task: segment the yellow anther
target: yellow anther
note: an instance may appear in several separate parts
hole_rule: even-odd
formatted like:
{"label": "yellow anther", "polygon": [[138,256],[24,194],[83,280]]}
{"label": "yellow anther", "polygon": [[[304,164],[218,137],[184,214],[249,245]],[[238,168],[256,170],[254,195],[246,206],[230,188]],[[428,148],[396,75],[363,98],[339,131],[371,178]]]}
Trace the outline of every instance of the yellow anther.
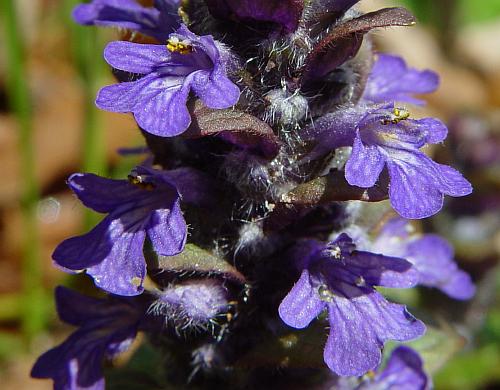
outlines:
{"label": "yellow anther", "polygon": [[145,181],[143,177],[139,175],[128,175],[128,181],[132,184],[140,188],[145,190],[150,191],[154,190],[155,186],[153,183]]}
{"label": "yellow anther", "polygon": [[337,245],[336,245],[327,249],[327,253],[332,257],[336,259],[341,259],[342,255],[342,253],[341,248]]}
{"label": "yellow anther", "polygon": [[320,299],[325,302],[332,302],[334,298],[334,293],[328,289],[329,288],[325,285],[320,285],[318,289],[318,294]]}
{"label": "yellow anther", "polygon": [[365,374],[368,379],[372,380],[374,379],[376,375],[374,371],[372,370],[370,370]]}
{"label": "yellow anther", "polygon": [[391,118],[382,120],[382,123],[386,125],[391,124],[397,124],[402,121],[408,119],[410,116],[410,112],[402,108],[394,108],[393,112],[390,117]]}
{"label": "yellow anther", "polygon": [[192,52],[193,48],[189,40],[182,40],[182,41],[176,36],[171,36],[167,41],[167,46],[166,44],[167,49],[171,52],[176,52],[184,55]]}

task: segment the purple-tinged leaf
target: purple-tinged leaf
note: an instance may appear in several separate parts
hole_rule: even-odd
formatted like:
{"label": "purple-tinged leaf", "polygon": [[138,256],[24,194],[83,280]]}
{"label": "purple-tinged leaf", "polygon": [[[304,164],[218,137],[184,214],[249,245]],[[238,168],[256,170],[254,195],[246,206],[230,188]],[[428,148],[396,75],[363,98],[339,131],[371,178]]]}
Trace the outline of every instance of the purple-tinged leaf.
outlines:
{"label": "purple-tinged leaf", "polygon": [[303,84],[323,77],[349,59],[354,57],[360,48],[364,34],[375,28],[394,26],[406,26],[415,24],[415,18],[409,11],[404,8],[397,7],[395,8],[387,8],[365,14],[359,17],[348,20],[334,27],[331,31],[314,49],[308,56],[306,60],[301,82]]}
{"label": "purple-tinged leaf", "polygon": [[386,183],[380,183],[371,188],[366,189],[349,185],[344,177],[344,173],[340,171],[335,171],[325,176],[319,177],[308,182],[301,184],[283,196],[283,203],[298,205],[312,205],[323,204],[340,201],[359,200],[369,202],[376,202],[384,200],[388,197]]}
{"label": "purple-tinged leaf", "polygon": [[274,133],[270,126],[256,117],[238,110],[231,109],[221,110],[216,110],[205,107],[200,101],[196,101],[192,113],[192,124],[182,136],[186,138],[198,138],[217,135],[224,140],[230,143],[257,153],[261,154],[266,157],[273,157],[278,153],[281,143],[279,139]]}
{"label": "purple-tinged leaf", "polygon": [[310,36],[316,36],[321,32],[326,30],[331,24],[340,19],[345,12],[361,0],[318,0],[310,2],[304,14],[303,24],[310,29]]}

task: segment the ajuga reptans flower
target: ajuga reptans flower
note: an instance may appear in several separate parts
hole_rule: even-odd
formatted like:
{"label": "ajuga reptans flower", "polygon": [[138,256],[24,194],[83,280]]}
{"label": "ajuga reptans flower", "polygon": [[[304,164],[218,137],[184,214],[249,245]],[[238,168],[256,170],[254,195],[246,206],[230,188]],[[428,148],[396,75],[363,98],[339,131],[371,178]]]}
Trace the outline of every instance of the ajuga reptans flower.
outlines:
{"label": "ajuga reptans flower", "polygon": [[[415,117],[411,104],[423,104],[422,95],[435,91],[440,80],[434,71],[414,69],[397,56],[374,52],[370,32],[378,28],[414,25],[415,17],[404,8],[396,7],[363,13],[355,0],[133,0],[96,0],[76,7],[73,16],[79,24],[119,27],[121,40],[108,43],[103,55],[118,80],[98,91],[96,106],[107,111],[132,114],[144,139],[147,159],[122,180],[103,178],[90,173],[70,175],[69,186],[85,206],[106,215],[89,233],[62,241],[52,256],[57,266],[68,272],[85,272],[108,297],[95,300],[58,288],[56,298],[61,319],[79,327],[63,344],[41,356],[33,369],[32,376],[53,378],[56,388],[104,388],[104,378],[101,363],[124,349],[140,330],[157,355],[148,361],[162,364],[144,374],[160,375],[161,379],[139,378],[140,383],[154,383],[163,388],[311,388],[329,377],[341,389],[403,388],[424,390],[431,382],[422,369],[423,362],[416,352],[400,345],[381,366],[386,341],[407,342],[423,335],[426,327],[400,303],[391,302],[379,287],[407,289],[419,285],[437,288],[453,298],[464,300],[475,294],[472,279],[454,263],[452,249],[442,237],[427,233],[408,233],[408,220],[399,218],[387,222],[391,206],[402,218],[421,219],[434,215],[444,207],[445,195],[457,197],[471,193],[471,185],[457,170],[432,159],[426,146],[443,147],[448,129],[440,119]],[[424,304],[410,310],[431,318]],[[64,307],[70,298],[75,301],[75,308]]]}

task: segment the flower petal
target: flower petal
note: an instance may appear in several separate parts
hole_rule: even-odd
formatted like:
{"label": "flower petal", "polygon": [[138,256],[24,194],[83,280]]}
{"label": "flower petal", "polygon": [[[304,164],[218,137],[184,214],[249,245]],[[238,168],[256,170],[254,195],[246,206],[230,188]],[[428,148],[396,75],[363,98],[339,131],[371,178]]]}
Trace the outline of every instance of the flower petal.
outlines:
{"label": "flower petal", "polygon": [[134,111],[134,117],[141,128],[152,134],[165,137],[171,137],[180,134],[186,130],[191,122],[191,118],[186,105],[189,92],[189,85],[169,87],[153,96],[142,96],[140,101]]}
{"label": "flower petal", "polygon": [[102,364],[105,354],[106,345],[98,331],[89,329],[79,329],[71,335],[60,345],[48,351],[39,357],[32,369],[31,376],[35,378],[52,378],[54,381],[54,389],[104,390],[104,381],[102,369]]}
{"label": "flower petal", "polygon": [[309,271],[303,270],[299,279],[281,303],[279,307],[279,314],[282,320],[289,326],[300,329],[307,327],[312,320],[317,317],[326,306],[325,302],[321,301],[316,290],[313,287],[311,283]]}
{"label": "flower petal", "polygon": [[343,376],[360,376],[379,365],[381,360],[381,349],[386,340],[393,340],[404,341],[413,339],[422,335],[425,330],[424,324],[409,314],[403,305],[390,303],[381,295],[374,291],[367,294],[359,294],[352,299],[352,286],[342,286],[341,291],[346,295],[333,297],[333,302],[329,303],[329,322],[331,327],[329,336],[325,347],[324,358],[329,368],[337,374]]}
{"label": "flower petal", "polygon": [[438,288],[454,299],[470,299],[474,294],[475,288],[469,275],[459,269],[453,259],[453,249],[447,241],[437,235],[427,234],[409,244],[407,250],[407,259],[412,262],[420,274],[420,278],[419,283],[426,286]]}
{"label": "flower petal", "polygon": [[89,232],[83,235],[70,238],[65,240],[57,246],[52,256],[57,265],[67,270],[80,271],[97,264],[109,255],[112,249],[114,242],[121,233],[123,229],[112,229],[113,222],[112,218],[108,216],[101,221],[96,227]]}
{"label": "flower petal", "polygon": [[142,190],[132,185],[127,180],[119,180],[109,179],[92,174],[77,173],[70,176],[68,180],[68,184],[71,189],[78,197],[81,202],[86,206],[98,212],[103,213],[110,212],[124,203],[141,195]]}
{"label": "flower petal", "polygon": [[441,283],[439,287],[441,291],[442,291],[450,297],[459,300],[466,300],[470,299],[475,295],[476,289],[474,284],[471,279],[470,275],[463,271],[459,269],[452,273],[448,278],[445,283]]}
{"label": "flower petal", "polygon": [[143,253],[143,246],[145,235],[145,230],[127,231],[122,220],[111,215],[105,218],[95,228],[85,235],[70,238],[64,241],[57,247],[52,256],[55,262],[60,266],[68,270],[79,271],[87,269],[87,273],[93,277],[97,286],[109,292],[120,295],[136,295],[142,293],[142,284],[146,268]]}
{"label": "flower petal", "polygon": [[[137,28],[141,25],[136,20],[144,20],[149,10],[154,12],[158,11],[151,9],[147,9],[141,6],[134,0],[95,0],[88,4],[81,4],[75,7],[73,11],[73,17],[77,23],[88,25],[115,25],[124,28]],[[144,12],[144,15],[139,15]]]}
{"label": "flower petal", "polygon": [[95,103],[97,107],[101,109],[113,112],[120,112],[124,113],[129,112],[133,112],[137,104],[147,96],[153,94],[157,94],[162,91],[149,86],[157,80],[157,74],[150,74],[138,80],[131,82],[124,82],[104,87],[99,90]]}
{"label": "flower petal", "polygon": [[141,74],[145,74],[153,72],[163,63],[168,61],[171,57],[170,53],[164,45],[142,44],[124,41],[116,41],[108,44],[104,51],[104,57],[107,63],[114,68],[128,72]]}
{"label": "flower petal", "polygon": [[187,167],[184,167],[162,172],[166,179],[174,184],[180,194],[182,202],[190,203],[197,206],[208,207],[213,207],[218,198],[216,187],[211,176],[192,168]]}
{"label": "flower petal", "polygon": [[154,211],[151,216],[148,225],[147,234],[152,243],[154,248],[159,255],[166,256],[173,256],[183,251],[186,242],[187,234],[187,226],[181,210],[178,197],[169,209],[159,209]]}
{"label": "flower petal", "polygon": [[385,164],[386,158],[380,151],[377,145],[363,145],[358,133],[355,139],[351,155],[345,166],[345,177],[349,184],[352,185],[364,188],[370,188],[374,186]]}
{"label": "flower petal", "polygon": [[388,167],[390,179],[389,197],[392,206],[401,216],[411,219],[416,219],[425,218],[435,214],[443,207],[443,194],[441,190],[441,184],[436,176],[436,169],[426,161],[421,152],[409,153],[408,151],[409,159],[415,160],[411,164],[404,161],[388,161]]}
{"label": "flower petal", "polygon": [[436,163],[423,153],[417,150],[403,150],[392,156],[388,162],[389,174],[391,183],[389,193],[391,203],[396,211],[403,217],[416,219],[423,218],[433,215],[441,209],[443,204],[443,194],[454,196],[463,196],[469,194],[472,190],[470,183],[462,177],[460,173],[450,167]]}
{"label": "flower petal", "polygon": [[441,188],[445,194],[450,196],[459,197],[467,195],[472,192],[472,186],[458,171],[451,167],[446,165],[436,164],[440,173]]}
{"label": "flower petal", "polygon": [[422,360],[418,354],[410,348],[404,346],[400,346],[392,352],[385,368],[375,379],[372,383],[361,386],[359,390],[382,389],[419,390],[423,390],[427,389],[428,379],[424,371]]}
{"label": "flower petal", "polygon": [[437,119],[433,118],[425,118],[421,119],[415,120],[412,122],[418,127],[422,129],[426,134],[426,142],[431,144],[435,144],[443,141],[446,139],[448,132],[446,125],[441,121]]}
{"label": "flower petal", "polygon": [[390,257],[383,255],[374,254],[369,252],[356,251],[349,259],[348,267],[353,272],[357,272],[363,279],[366,284],[373,286],[380,286],[394,288],[407,288],[415,286],[419,280],[419,272],[414,268],[410,262],[402,258]]}
{"label": "flower petal", "polygon": [[169,34],[180,24],[180,18],[177,12],[179,4],[179,0],[165,0],[155,1],[155,7],[144,7],[133,0],[95,0],[88,4],[81,4],[74,8],[73,13],[73,18],[78,24],[89,25],[109,26],[138,31],[143,34],[151,36],[161,41],[167,39]]}
{"label": "flower petal", "polygon": [[202,101],[208,108],[221,109],[230,107],[234,105],[238,102],[240,94],[239,88],[222,72],[214,72],[210,75],[208,71],[199,71],[194,74],[191,86],[193,91]]}
{"label": "flower petal", "polygon": [[[334,288],[339,277],[345,282],[349,281],[351,284],[361,287],[370,286],[380,286],[396,288],[406,288],[415,286],[418,283],[419,277],[418,271],[414,268],[410,262],[402,258],[392,257],[365,251],[360,251],[356,250],[352,240],[346,233],[342,233],[333,241],[328,246],[327,248],[341,251],[337,258],[327,258],[323,272],[327,277],[330,287]],[[334,267],[330,262],[334,261]]]}
{"label": "flower petal", "polygon": [[145,231],[140,230],[136,232],[123,232],[114,242],[110,253],[97,264],[87,269],[87,273],[93,277],[96,286],[110,293],[125,296],[130,296],[142,294],[143,289],[142,285],[146,272],[146,265],[143,253],[143,248],[145,236]]}
{"label": "flower petal", "polygon": [[362,105],[353,107],[347,107],[325,115],[315,120],[313,124],[304,130],[302,135],[305,140],[316,144],[314,148],[306,158],[310,160],[317,158],[334,150],[339,147],[352,146],[356,135],[356,126],[366,114],[367,107]]}
{"label": "flower petal", "polygon": [[419,71],[408,67],[402,58],[396,56],[385,54],[379,54],[378,58],[374,65],[370,76],[368,80],[365,92],[363,98],[376,102],[395,101],[407,102],[417,104],[423,104],[422,100],[414,98],[411,94],[417,94],[430,93],[437,89],[439,82],[439,77],[436,73],[429,70]]}
{"label": "flower petal", "polygon": [[89,318],[94,317],[109,311],[107,307],[105,308],[101,305],[99,305],[100,300],[99,299],[83,295],[73,290],[59,285],[55,290],[55,297],[57,312],[61,320],[71,325],[78,326],[86,322]]}
{"label": "flower petal", "polygon": [[[127,348],[135,337],[140,319],[144,314],[145,307],[137,305],[137,301],[124,300],[116,297],[109,297],[105,299],[97,299],[84,296],[63,287],[59,287],[56,292],[59,313],[63,320],[69,319],[71,324],[77,324],[81,327],[72,334],[60,345],[48,351],[39,358],[32,369],[31,376],[38,378],[53,378],[55,389],[94,389],[104,390],[104,381],[102,369],[102,359],[113,357]],[[70,307],[72,299],[74,307]]]}

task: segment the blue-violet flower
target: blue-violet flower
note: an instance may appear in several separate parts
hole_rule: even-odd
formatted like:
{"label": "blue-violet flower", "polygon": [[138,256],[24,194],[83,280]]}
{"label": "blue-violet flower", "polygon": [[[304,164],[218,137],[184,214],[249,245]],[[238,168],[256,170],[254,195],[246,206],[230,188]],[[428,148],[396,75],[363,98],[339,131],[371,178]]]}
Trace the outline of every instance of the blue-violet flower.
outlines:
{"label": "blue-violet flower", "polygon": [[220,109],[230,107],[237,103],[240,93],[239,88],[228,78],[225,64],[218,45],[211,36],[198,36],[189,31],[183,24],[176,32],[170,35],[167,45],[138,44],[124,41],[112,42],[106,47],[104,55],[107,62],[113,67],[123,71],[145,75],[137,81],[125,82],[102,88],[97,96],[96,103],[99,108],[115,112],[132,112],[139,126],[146,131],[152,134],[165,137],[172,137],[184,132],[192,121],[186,104],[191,90],[209,108]]}
{"label": "blue-violet flower", "polygon": [[386,223],[370,246],[370,251],[390,256],[402,257],[412,263],[419,273],[419,284],[430,287],[438,288],[450,297],[462,300],[469,299],[475,294],[475,287],[467,273],[459,269],[453,258],[453,248],[445,239],[435,234],[414,234],[411,226],[408,221],[401,218],[394,218]]}
{"label": "blue-violet flower", "polygon": [[423,101],[412,96],[412,94],[421,94],[433,92],[438,88],[439,82],[439,76],[434,72],[430,70],[426,70],[420,71],[412,68],[408,68],[404,60],[397,56],[386,54],[379,54],[374,64],[363,94],[363,99],[377,103],[381,103],[393,101],[417,104],[424,104]]}
{"label": "blue-violet flower", "polygon": [[88,297],[66,288],[59,286],[55,292],[57,310],[60,318],[64,321],[79,328],[60,345],[48,351],[39,357],[30,374],[36,378],[53,378],[55,390],[77,390],[81,389],[104,390],[105,386],[102,368],[103,359],[110,359],[127,349],[135,338],[141,319],[146,311],[137,302],[130,299],[114,297],[109,297],[105,300]]}
{"label": "blue-violet flower", "polygon": [[424,145],[442,142],[447,136],[447,128],[442,122],[434,118],[410,119],[408,111],[388,105],[370,106],[360,105],[328,114],[317,120],[313,128],[308,129],[309,137],[316,139],[317,145],[310,154],[312,158],[339,147],[352,145],[352,152],[345,166],[345,177],[350,185],[369,189],[375,185],[384,168],[388,171],[390,181],[389,194],[391,205],[403,217],[413,219],[425,218],[435,214],[442,208],[445,194],[456,197],[468,195],[472,190],[470,183],[457,171],[449,166],[438,164],[420,150]]}
{"label": "blue-violet flower", "polygon": [[355,390],[381,390],[385,389],[412,390],[423,390],[427,389],[430,381],[423,369],[423,363],[421,358],[415,351],[408,347],[404,346],[398,346],[392,353],[384,369],[376,373],[373,378],[366,378]]}
{"label": "blue-violet flower", "polygon": [[180,18],[178,14],[179,5],[181,0],[154,0],[154,7],[144,7],[134,0],[93,0],[91,3],[78,5],[73,11],[73,17],[76,22],[83,25],[88,25],[109,26],[133,30],[155,38],[161,42],[165,41],[172,32],[180,26]]}
{"label": "blue-violet flower", "polygon": [[380,286],[402,288],[412,287],[417,283],[418,275],[409,262],[405,260],[356,250],[352,240],[345,234],[341,234],[337,239],[326,245],[313,240],[305,241],[297,250],[300,259],[302,271],[300,278],[279,306],[280,317],[287,324],[295,328],[304,328],[326,308],[330,326],[330,332],[324,351],[324,359],[329,368],[337,374],[343,376],[360,376],[379,365],[381,358],[381,348],[386,340],[406,341],[421,336],[425,330],[424,324],[409,314],[404,306],[388,302],[373,286]]}
{"label": "blue-violet flower", "polygon": [[157,253],[166,256],[176,255],[184,249],[187,233],[186,224],[180,208],[178,190],[161,172],[147,170],[145,174],[134,176],[129,180],[115,180],[104,178],[91,174],[73,174],[68,181],[70,187],[84,205],[98,212],[109,214],[92,230],[86,234],[63,241],[54,251],[53,258],[58,265],[68,270],[79,271],[86,269],[87,273],[93,277],[97,286],[111,293],[122,295],[137,295],[143,291],[142,283],[146,273],[146,267],[143,251],[144,240],[147,235]]}

